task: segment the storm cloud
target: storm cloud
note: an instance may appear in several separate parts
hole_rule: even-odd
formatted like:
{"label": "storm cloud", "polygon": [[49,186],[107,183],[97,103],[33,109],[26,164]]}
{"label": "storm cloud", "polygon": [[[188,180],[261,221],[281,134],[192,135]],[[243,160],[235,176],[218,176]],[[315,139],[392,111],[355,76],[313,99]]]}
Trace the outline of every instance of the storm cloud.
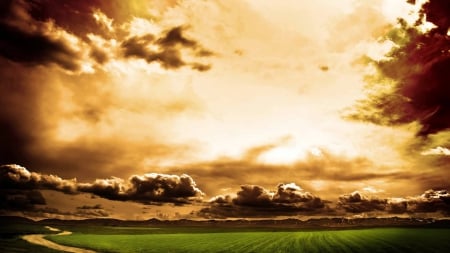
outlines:
{"label": "storm cloud", "polygon": [[33,172],[29,172],[26,168],[18,165],[2,165],[0,168],[0,189],[24,189],[28,190],[39,189],[45,189],[59,191],[66,193],[77,193],[77,183],[76,179],[67,180],[53,175],[47,175]]}
{"label": "storm cloud", "polygon": [[[137,36],[133,36],[129,31],[120,28],[121,31],[116,33],[112,21],[103,11],[117,19],[114,25],[118,26],[127,24],[134,17],[114,17],[119,15],[118,9],[124,4],[114,1],[91,1],[84,3],[73,2],[64,3],[52,0],[36,1],[8,0],[1,3],[0,22],[0,31],[3,35],[0,41],[0,55],[9,60],[29,65],[44,65],[55,64],[64,69],[73,72],[82,70],[83,65],[92,67],[93,60],[101,65],[106,63],[108,59],[108,54],[105,50],[112,52],[119,51],[112,48],[105,48],[106,42],[110,39],[117,40],[125,50],[125,57],[140,57],[150,63],[155,62],[160,63],[161,67],[168,69],[175,69],[185,66],[191,66],[193,70],[205,71],[212,67],[208,64],[194,61],[185,63],[181,56],[183,49],[190,49],[192,58],[199,58],[211,56],[212,52],[202,47],[200,43],[191,38],[187,38],[183,33],[185,29],[180,25],[167,30],[163,35],[143,35],[140,43],[136,43]],[[149,46],[160,47],[155,51],[148,50]],[[149,36],[159,36],[154,41],[148,40]],[[109,25],[109,29],[102,29],[106,21]],[[103,47],[97,44],[103,40]]]}
{"label": "storm cloud", "polygon": [[147,204],[156,203],[170,203],[185,204],[194,201],[200,201],[204,195],[190,176],[184,174],[180,176],[164,174],[152,173],[141,175],[133,175],[127,180],[115,177],[108,179],[98,179],[91,183],[82,183],[74,179],[67,180],[53,175],[47,175],[34,172],[30,172],[25,168],[18,165],[4,165],[0,167],[0,190],[52,190],[70,194],[89,193],[107,199],[114,200],[139,202]]}
{"label": "storm cloud", "polygon": [[2,10],[0,14],[0,32],[2,35],[0,42],[0,55],[12,61],[18,62],[29,65],[40,65],[55,64],[63,68],[72,71],[80,70],[83,50],[82,45],[76,36],[74,36],[63,29],[57,26],[49,20],[42,21],[36,20],[29,14],[30,6],[28,2],[17,0],[8,0],[1,3],[0,7]]}
{"label": "storm cloud", "polygon": [[[96,217],[153,218],[164,212],[164,217],[190,217],[200,210],[200,217],[262,217],[302,215],[415,214],[448,213],[447,195],[450,158],[447,153],[450,143],[448,94],[449,20],[448,4],[444,1],[432,0],[422,6],[420,21],[413,23],[401,20],[397,25],[389,24],[400,10],[400,2],[382,1],[354,2],[306,1],[294,4],[234,0],[224,1],[93,0],[89,1],[29,0],[5,0],[0,3],[0,187],[1,210],[18,212],[26,209],[38,216]],[[368,97],[357,104],[349,118],[385,126],[355,123],[342,119],[339,110],[361,97],[364,70],[375,68],[376,74],[366,77]],[[381,61],[367,60],[364,69],[352,64],[353,58],[385,47],[384,42],[396,45]],[[374,186],[382,196],[365,196],[362,189]],[[429,30],[421,29],[425,20],[437,26]],[[407,155],[395,153],[406,145]],[[408,144],[415,131],[418,138]],[[204,197],[216,196],[208,203]],[[427,189],[435,189],[421,196]]]}
{"label": "storm cloud", "polygon": [[421,194],[423,195],[405,199],[408,206],[408,211],[418,213],[437,212],[441,212],[448,217],[450,214],[450,193],[446,190],[429,190]]}
{"label": "storm cloud", "polygon": [[[450,112],[449,99],[450,89],[448,84],[450,81],[448,73],[450,69],[450,39],[448,34],[450,19],[450,9],[448,1],[442,0],[431,0],[422,6],[421,16],[415,24],[409,24],[404,20],[399,20],[399,25],[391,30],[383,39],[393,42],[395,45],[385,58],[379,61],[373,60],[369,63],[377,69],[376,75],[367,77],[368,82],[367,87],[369,95],[366,99],[359,101],[354,112],[349,114],[349,118],[390,126],[402,125],[412,123],[417,123],[421,126],[417,132],[417,136],[426,136],[448,130],[450,126]],[[423,25],[423,17],[426,17],[426,21],[431,22],[435,27],[426,31],[421,30],[419,26]]]}
{"label": "storm cloud", "polygon": [[213,198],[209,201],[210,206],[202,209],[198,213],[199,216],[207,218],[248,217],[264,217],[302,215],[311,215],[319,213],[325,214],[329,211],[326,201],[302,189],[294,183],[279,184],[276,191],[270,191],[258,185],[245,185],[241,186],[241,190],[236,193],[236,196],[227,195],[217,196]]}
{"label": "storm cloud", "polygon": [[[173,71],[185,67],[200,71],[210,70],[211,64],[198,60],[213,55],[195,37],[186,35],[188,25],[166,25],[154,34],[155,39],[142,44],[143,55],[128,52],[122,47],[136,38],[144,39],[150,36],[136,35],[131,27],[136,20],[149,23],[149,16],[140,2],[132,6],[122,1],[66,1],[42,0],[36,1],[9,0],[0,2],[0,76],[0,145],[0,164],[20,164],[42,172],[48,172],[52,169],[60,169],[63,176],[72,177],[84,177],[88,174],[75,172],[89,170],[93,178],[104,176],[109,171],[116,169],[123,171],[131,169],[128,164],[137,164],[150,157],[177,156],[185,151],[187,146],[169,144],[159,138],[159,132],[151,127],[166,124],[167,114],[178,114],[200,110],[195,94],[171,91],[169,87],[155,87],[153,77],[160,83],[166,82],[156,75],[146,75],[145,80],[116,74],[124,69],[123,64],[139,61],[137,75],[154,67],[140,60],[145,58],[148,46],[156,47],[152,61],[162,70]],[[134,120],[134,124],[142,124],[144,114],[147,121],[153,121],[138,138],[120,137],[113,133],[135,128],[127,125]],[[140,97],[125,92],[122,84],[138,83],[141,88]],[[103,132],[102,136],[92,137],[91,132]],[[94,165],[98,170],[85,169]],[[111,30],[104,27],[106,23],[110,25]],[[111,59],[115,64],[111,70]],[[116,159],[110,159],[112,154]]]}
{"label": "storm cloud", "polygon": [[450,215],[450,195],[447,190],[436,190],[430,189],[420,195],[394,198],[395,197],[387,197],[367,196],[357,191],[340,196],[336,208],[345,210],[347,212],[356,214],[374,212],[389,214],[400,214],[419,215],[429,213],[439,213],[446,217]]}
{"label": "storm cloud", "polygon": [[183,203],[188,203],[195,200],[199,201],[204,194],[196,185],[193,179],[184,173],[182,176],[153,173],[148,174],[131,176],[127,182],[120,178],[102,179],[98,179],[93,183],[79,183],[77,189],[81,192],[91,193],[104,198],[114,200],[126,200],[145,203],[160,202]]}
{"label": "storm cloud", "polygon": [[345,195],[339,197],[338,208],[342,208],[349,212],[354,213],[358,213],[374,211],[378,210],[379,211],[383,211],[386,209],[387,201],[386,199],[381,199],[373,197],[368,197],[363,195],[357,191],[353,192],[353,193]]}

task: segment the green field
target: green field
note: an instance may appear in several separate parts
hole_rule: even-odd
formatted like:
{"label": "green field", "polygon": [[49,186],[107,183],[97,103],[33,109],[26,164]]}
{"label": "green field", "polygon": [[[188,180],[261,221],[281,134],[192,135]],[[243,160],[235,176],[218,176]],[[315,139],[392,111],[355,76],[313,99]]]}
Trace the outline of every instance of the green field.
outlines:
{"label": "green field", "polygon": [[93,249],[99,252],[197,252],[273,252],[375,252],[450,252],[450,229],[412,228],[384,228],[341,230],[301,231],[272,231],[253,229],[253,232],[248,229],[241,232],[237,229],[201,228],[175,228],[147,229],[113,228],[104,227],[96,229],[80,229],[70,236],[48,236],[47,238],[58,243],[77,247]]}

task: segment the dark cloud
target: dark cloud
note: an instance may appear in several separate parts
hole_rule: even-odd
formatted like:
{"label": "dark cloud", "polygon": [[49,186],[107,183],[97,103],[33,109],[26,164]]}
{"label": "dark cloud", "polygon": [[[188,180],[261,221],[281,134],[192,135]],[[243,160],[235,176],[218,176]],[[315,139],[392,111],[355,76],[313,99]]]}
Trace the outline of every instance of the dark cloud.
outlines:
{"label": "dark cloud", "polygon": [[360,213],[374,211],[383,211],[386,209],[387,201],[386,199],[381,199],[373,197],[369,198],[369,197],[363,195],[357,191],[353,192],[353,193],[340,196],[338,203],[338,208],[342,208],[346,211],[352,213]]}
{"label": "dark cloud", "polygon": [[146,34],[148,35],[140,36],[135,36],[128,39],[123,42],[121,46],[124,50],[124,55],[127,57],[144,57],[148,54],[148,50],[146,48],[147,45],[154,41],[154,36],[150,34]]}
{"label": "dark cloud", "polygon": [[101,30],[92,15],[94,10],[99,9],[103,9],[103,11],[108,11],[106,4],[111,1],[94,0],[90,1],[69,1],[47,0],[31,0],[28,9],[29,14],[35,19],[42,22],[52,20],[59,26],[81,37],[89,32],[94,33],[99,33]]}
{"label": "dark cloud", "polygon": [[406,201],[400,200],[394,201],[390,200],[388,203],[387,209],[386,209],[389,213],[394,214],[402,214],[407,212],[408,210],[408,205]]}
{"label": "dark cloud", "polygon": [[[193,108],[199,109],[197,102],[185,97],[153,104],[149,101],[153,98],[150,94],[144,104],[152,108],[124,108],[131,104],[117,91],[116,80],[102,66],[114,57],[123,60],[122,51],[106,42],[109,39],[114,39],[118,44],[129,39],[130,33],[127,28],[133,17],[148,17],[142,14],[148,9],[139,9],[140,3],[131,4],[127,1],[107,1],[7,0],[0,2],[0,77],[0,164],[20,164],[42,172],[53,170],[60,170],[60,176],[101,178],[113,170],[127,172],[130,168],[129,164],[136,164],[149,157],[158,157],[185,152],[186,147],[170,145],[151,139],[132,141],[127,137],[117,135],[99,138],[81,136],[66,140],[61,140],[61,130],[66,122],[75,122],[85,126],[88,130],[93,130],[100,125],[107,127],[114,125],[125,127],[108,113],[118,108],[129,116],[141,113],[135,111],[140,110],[159,116],[174,113],[183,113]],[[173,69],[184,66],[200,71],[210,70],[211,65],[180,58],[185,49],[194,57],[205,57],[209,51],[201,46],[199,42],[185,35],[183,27],[176,27],[156,36],[153,44],[162,47],[155,52],[152,59],[165,67]],[[106,31],[94,18],[95,12],[100,12],[111,18],[112,24],[118,30]],[[84,72],[89,65],[94,73]],[[155,134],[154,138],[159,140],[159,135]],[[148,35],[139,39],[148,39]],[[99,169],[90,170],[91,166]]]}
{"label": "dark cloud", "polygon": [[342,209],[349,213],[382,212],[392,214],[401,214],[418,215],[426,213],[440,213],[445,216],[450,216],[450,193],[446,190],[431,190],[426,191],[421,195],[410,197],[394,198],[390,197],[384,198],[380,198],[375,196],[369,197],[362,194],[356,191],[350,194],[340,196],[337,205],[337,209]]}
{"label": "dark cloud", "polygon": [[193,63],[190,64],[191,68],[191,69],[196,70],[202,72],[210,70],[212,66],[209,64]]}
{"label": "dark cloud", "polygon": [[29,172],[26,168],[16,165],[2,165],[0,168],[0,189],[24,189],[28,190],[37,189],[45,189],[59,191],[66,193],[76,193],[77,189],[76,190],[77,183],[76,179],[68,180],[63,179],[57,176],[40,174],[41,173]]}
{"label": "dark cloud", "polygon": [[28,13],[30,6],[28,2],[17,0],[2,2],[2,12],[0,15],[0,34],[2,34],[0,41],[0,55],[3,57],[13,61],[31,65],[42,65],[55,64],[67,70],[74,71],[78,70],[81,65],[81,53],[70,41],[73,37],[60,28],[56,27],[49,21],[38,21],[32,18]]}
{"label": "dark cloud", "polygon": [[93,46],[92,47],[90,53],[90,55],[95,61],[101,65],[109,61],[109,57],[105,51],[104,49],[101,49],[97,47]]}
{"label": "dark cloud", "polygon": [[28,190],[6,189],[0,189],[0,210],[7,211],[16,211],[31,210],[36,208],[36,205],[45,205],[46,201],[40,191],[34,190]]}
{"label": "dark cloud", "polygon": [[[73,1],[65,2],[50,0],[36,0],[29,2],[18,0],[9,0],[2,3],[2,13],[0,13],[0,32],[3,36],[0,41],[0,55],[12,61],[33,65],[42,65],[55,64],[69,71],[80,71],[83,59],[83,51],[90,52],[90,56],[99,64],[107,62],[108,58],[107,54],[97,46],[93,45],[89,37],[94,34],[103,38],[113,38],[119,41],[123,41],[121,46],[125,48],[125,56],[140,57],[150,63],[157,62],[167,69],[175,69],[188,65],[194,70],[203,71],[209,70],[210,65],[196,62],[185,62],[182,58],[181,49],[189,49],[195,57],[206,57],[212,54],[209,50],[205,49],[196,41],[187,37],[183,34],[184,28],[180,26],[172,28],[155,41],[153,45],[159,45],[160,49],[154,52],[148,49],[150,35],[125,39],[123,34],[119,35],[112,31],[104,31],[94,17],[95,11],[105,11],[114,16],[118,15],[117,7],[124,4],[117,3],[105,4],[106,1]],[[126,30],[121,33],[127,34]],[[131,14],[128,18],[132,18]]]}
{"label": "dark cloud", "polygon": [[71,194],[86,193],[90,193],[100,197],[112,200],[129,201],[139,202],[148,204],[157,202],[162,203],[166,202],[182,204],[202,200],[203,192],[197,188],[196,184],[192,178],[185,174],[180,176],[174,175],[152,173],[141,175],[135,175],[131,177],[126,181],[120,178],[102,179],[98,179],[91,183],[80,183],[75,179],[68,180],[52,175],[47,175],[34,172],[29,172],[26,168],[16,165],[4,165],[0,167],[0,190],[31,190],[40,189],[53,190]]}
{"label": "dark cloud", "polygon": [[293,183],[287,184],[279,184],[275,192],[269,191],[260,186],[254,185],[243,185],[234,197],[229,195],[222,196],[222,195],[214,197],[210,202],[210,206],[199,210],[198,215],[202,217],[213,218],[242,217],[270,217],[279,216],[302,215],[311,215],[319,213],[323,214],[330,211],[325,201],[314,195],[305,191]]}
{"label": "dark cloud", "polygon": [[262,187],[254,185],[243,185],[245,186],[241,186],[241,190],[237,193],[237,197],[232,200],[234,204],[238,205],[253,206],[266,206],[271,204],[271,201],[272,197],[269,192]]}
{"label": "dark cloud", "polygon": [[35,33],[28,33],[23,31],[19,31],[13,28],[4,25],[0,25],[0,33],[4,36],[0,45],[0,54],[4,57],[14,61],[35,65],[55,63],[62,67],[62,68],[74,71],[79,69],[80,65],[77,60],[79,57],[77,53],[65,42],[61,40],[54,40],[45,36],[46,35]]}
{"label": "dark cloud", "polygon": [[427,2],[422,6],[421,14],[425,15],[427,21],[432,23],[437,26],[436,31],[441,34],[447,34],[449,30],[450,26],[450,3],[445,0],[431,0]]}
{"label": "dark cloud", "polygon": [[[125,57],[141,58],[145,60],[149,63],[157,62],[163,67],[167,69],[177,69],[186,66],[191,66],[192,69],[200,71],[206,71],[210,69],[210,65],[194,62],[185,62],[182,58],[181,54],[182,50],[186,50],[193,51],[194,55],[201,57],[206,57],[212,55],[205,52],[211,52],[205,49],[197,42],[184,36],[183,32],[185,28],[180,26],[171,29],[159,38],[156,38],[154,34],[149,34],[142,36],[134,36],[123,41],[121,45],[123,49]],[[150,45],[159,47],[159,50],[154,50],[148,49]]]}
{"label": "dark cloud", "polygon": [[127,22],[133,17],[148,18],[155,18],[147,11],[151,8],[156,9],[155,3],[136,0],[125,1],[117,0],[101,0],[79,1],[69,0],[71,1],[49,0],[28,0],[29,4],[29,14],[35,19],[41,21],[53,20],[59,26],[85,40],[88,33],[98,34],[104,37],[108,38],[113,35],[105,29],[103,25],[96,20],[93,15],[96,11],[100,11],[113,20],[113,23],[120,24]]}
{"label": "dark cloud", "polygon": [[28,217],[47,218],[86,218],[109,217],[110,213],[107,211],[99,204],[91,206],[86,205],[78,207],[72,211],[64,211],[54,207],[47,206],[47,202],[39,190],[0,189],[0,213],[6,215],[24,215]]}
{"label": "dark cloud", "polygon": [[[45,150],[47,145],[58,146],[50,144],[52,140],[51,133],[58,127],[58,122],[55,118],[61,111],[60,107],[62,86],[73,92],[77,89],[82,90],[84,96],[75,96],[79,101],[91,97],[90,93],[99,87],[91,82],[87,85],[83,84],[81,77],[77,75],[77,88],[70,87],[70,82],[53,83],[53,79],[58,79],[66,73],[76,74],[72,70],[78,70],[81,63],[78,49],[74,49],[71,41],[78,39],[71,35],[48,19],[36,19],[30,14],[35,7],[41,4],[41,1],[25,1],[15,0],[1,2],[0,24],[1,35],[0,42],[0,74],[2,78],[0,82],[0,141],[0,164],[18,163],[37,168],[60,167],[50,161]],[[95,96],[97,101],[104,95],[96,92]],[[65,72],[58,71],[54,64],[66,70]],[[92,87],[86,90],[87,86]],[[107,106],[106,102],[102,106]]]}
{"label": "dark cloud", "polygon": [[171,29],[161,38],[157,40],[158,44],[164,47],[171,47],[182,46],[191,48],[195,48],[199,46],[198,45],[197,42],[191,39],[186,38],[183,33],[184,28],[180,26]]}
{"label": "dark cloud", "polygon": [[293,183],[288,184],[280,184],[277,186],[277,190],[275,194],[271,200],[275,203],[290,204],[294,204],[297,208],[307,210],[314,210],[319,208],[323,208],[325,206],[323,201],[318,197],[310,193],[305,191],[298,186]]}
{"label": "dark cloud", "polygon": [[[450,126],[450,106],[449,101],[450,88],[448,84],[450,80],[448,73],[450,69],[450,39],[448,35],[450,11],[449,2],[445,0],[431,0],[422,7],[421,14],[426,16],[427,21],[432,22],[436,27],[425,33],[413,26],[408,25],[405,21],[400,20],[400,27],[392,29],[384,38],[393,42],[397,45],[387,54],[385,60],[369,62],[378,70],[377,74],[368,78],[368,88],[370,92],[368,97],[357,104],[355,111],[349,114],[349,118],[372,122],[376,124],[393,126],[417,122],[421,127],[417,134],[419,136],[426,136],[448,130]],[[421,19],[414,25],[421,25]]]}
{"label": "dark cloud", "polygon": [[196,200],[200,200],[203,195],[202,191],[196,187],[194,180],[189,176],[185,174],[180,176],[174,175],[152,173],[148,174],[131,176],[127,182],[120,178],[102,179],[98,179],[93,183],[85,183],[77,185],[80,192],[88,192],[107,199],[116,200],[133,201],[145,203],[160,202],[187,203]]}
{"label": "dark cloud", "polygon": [[450,216],[450,193],[446,190],[429,190],[419,196],[408,199],[406,201],[408,207],[408,211],[416,213],[441,212],[447,216]]}

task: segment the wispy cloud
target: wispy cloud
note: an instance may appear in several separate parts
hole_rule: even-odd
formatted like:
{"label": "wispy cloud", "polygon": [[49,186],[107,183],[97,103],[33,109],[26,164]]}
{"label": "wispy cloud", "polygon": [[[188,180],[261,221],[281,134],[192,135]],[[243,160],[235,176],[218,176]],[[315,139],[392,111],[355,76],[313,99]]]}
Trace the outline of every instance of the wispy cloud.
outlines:
{"label": "wispy cloud", "polygon": [[422,155],[428,156],[429,155],[438,155],[449,156],[450,154],[450,150],[448,148],[442,147],[439,146],[439,147],[429,149],[429,150],[422,151],[421,154]]}

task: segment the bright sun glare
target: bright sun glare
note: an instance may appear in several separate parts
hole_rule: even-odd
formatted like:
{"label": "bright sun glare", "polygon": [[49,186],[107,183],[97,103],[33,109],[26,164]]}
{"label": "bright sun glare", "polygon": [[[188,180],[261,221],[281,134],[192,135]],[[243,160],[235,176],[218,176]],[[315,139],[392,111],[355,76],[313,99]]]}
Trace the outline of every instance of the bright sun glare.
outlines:
{"label": "bright sun glare", "polygon": [[322,152],[319,148],[315,147],[309,147],[298,145],[289,145],[285,146],[277,147],[266,152],[260,155],[258,161],[269,164],[291,164],[303,159],[309,155],[316,156],[321,156]]}

